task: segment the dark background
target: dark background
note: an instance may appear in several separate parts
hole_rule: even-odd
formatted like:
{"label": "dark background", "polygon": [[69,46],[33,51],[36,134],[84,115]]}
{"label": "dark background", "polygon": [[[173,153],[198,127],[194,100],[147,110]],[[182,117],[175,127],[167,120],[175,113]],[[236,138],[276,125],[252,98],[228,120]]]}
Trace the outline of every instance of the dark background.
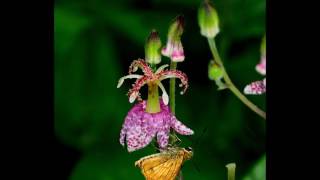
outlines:
{"label": "dark background", "polygon": [[[206,39],[200,35],[200,31],[197,22],[197,11],[201,0],[152,0],[148,1],[126,0],[108,1],[104,0],[79,1],[71,0],[60,1],[55,1],[54,17],[55,65],[54,69],[55,117],[55,131],[57,139],[61,144],[60,152],[64,155],[62,167],[67,179],[75,180],[138,179],[143,179],[138,168],[134,167],[135,160],[154,152],[151,147],[129,154],[119,143],[119,134],[124,118],[131,106],[126,95],[132,81],[128,81],[119,89],[115,88],[120,77],[126,75],[131,61],[138,58],[144,58],[144,43],[152,28],[157,29],[161,37],[162,43],[165,44],[168,27],[172,19],[179,14],[183,14],[185,18],[185,31],[182,37],[186,58],[184,63],[178,63],[178,68],[188,74],[190,87],[184,96],[176,95],[176,113],[178,118],[194,130],[196,134],[190,139],[180,135],[183,142],[182,146],[193,146],[194,152],[194,162],[188,160],[183,168],[184,179],[227,179],[225,165],[234,161],[237,165],[237,179],[265,179],[264,155],[265,151],[265,121],[245,106],[229,91],[217,91],[214,83],[208,79],[207,69],[211,54]],[[217,45],[228,72],[235,84],[241,89],[250,81],[263,79],[254,69],[260,58],[260,45],[261,39],[265,32],[265,0],[215,0],[214,4],[219,14],[221,32],[217,37]],[[265,110],[265,95],[248,97],[261,108]],[[169,59],[163,57],[162,63],[169,63]],[[164,83],[168,91],[168,82]]]}

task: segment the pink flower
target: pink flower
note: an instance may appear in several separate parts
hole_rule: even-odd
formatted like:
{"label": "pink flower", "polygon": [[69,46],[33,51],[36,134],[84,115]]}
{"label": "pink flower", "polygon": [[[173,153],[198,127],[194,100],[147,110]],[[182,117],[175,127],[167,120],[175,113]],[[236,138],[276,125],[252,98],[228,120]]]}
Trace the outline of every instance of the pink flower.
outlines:
{"label": "pink flower", "polygon": [[163,103],[165,102],[161,101],[160,102],[161,111],[157,113],[148,113],[145,111],[146,107],[146,101],[143,101],[136,104],[128,113],[126,117],[120,133],[120,144],[123,145],[127,144],[127,150],[130,152],[143,148],[149,144],[156,135],[159,146],[162,149],[166,148],[168,144],[169,138],[170,129],[173,129],[180,134],[185,135],[192,135],[194,132],[179,121],[176,118],[170,111],[168,106]]}
{"label": "pink flower", "polygon": [[[260,81],[256,81],[251,83],[250,84],[245,86],[244,91],[245,94],[252,95],[258,95],[262,94],[266,92],[266,78],[264,78],[264,79]],[[260,63],[256,65],[256,71],[262,75],[266,75],[266,57],[267,56],[263,55],[260,60]]]}

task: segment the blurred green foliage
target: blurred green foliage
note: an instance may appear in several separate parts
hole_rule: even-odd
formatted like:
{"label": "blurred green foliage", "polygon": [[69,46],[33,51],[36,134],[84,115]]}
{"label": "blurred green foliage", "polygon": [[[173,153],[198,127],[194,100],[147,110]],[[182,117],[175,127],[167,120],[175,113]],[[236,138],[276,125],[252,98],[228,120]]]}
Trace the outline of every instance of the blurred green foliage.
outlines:
{"label": "blurred green foliage", "polygon": [[[89,1],[83,0],[55,0],[54,21],[55,55],[54,68],[55,92],[55,129],[57,138],[67,146],[74,148],[83,155],[77,162],[70,175],[69,180],[97,180],[144,179],[138,169],[134,167],[134,162],[141,157],[155,152],[151,147],[129,154],[119,143],[119,133],[126,114],[132,105],[128,101],[126,94],[130,86],[128,82],[120,89],[116,88],[117,80],[126,74],[131,61],[138,58],[144,58],[144,43],[152,28],[157,29],[164,45],[169,24],[174,17],[179,14],[184,14],[186,23],[185,32],[182,36],[186,57],[185,62],[178,65],[178,69],[183,70],[189,76],[190,88],[184,96],[177,95],[176,113],[178,118],[195,131],[195,135],[190,138],[180,136],[185,146],[194,146],[194,162],[187,162],[183,168],[184,179],[218,179],[225,180],[227,176],[225,165],[230,162],[235,162],[237,166],[236,179],[242,179],[253,169],[258,169],[259,174],[264,176],[264,167],[258,164],[260,168],[254,168],[255,164],[261,159],[265,152],[265,121],[252,112],[228,91],[217,91],[215,83],[208,79],[207,68],[211,56],[206,39],[201,36],[197,21],[197,10],[201,0],[121,0],[113,1],[93,0]],[[217,0],[213,2],[219,14],[221,25],[221,32],[217,37],[217,45],[230,76],[236,85],[241,89],[248,83],[263,78],[253,69],[259,61],[260,55],[259,51],[261,39],[265,32],[265,0]],[[265,95],[261,96],[250,96],[249,99],[265,110]],[[163,64],[170,61],[163,57]]]}

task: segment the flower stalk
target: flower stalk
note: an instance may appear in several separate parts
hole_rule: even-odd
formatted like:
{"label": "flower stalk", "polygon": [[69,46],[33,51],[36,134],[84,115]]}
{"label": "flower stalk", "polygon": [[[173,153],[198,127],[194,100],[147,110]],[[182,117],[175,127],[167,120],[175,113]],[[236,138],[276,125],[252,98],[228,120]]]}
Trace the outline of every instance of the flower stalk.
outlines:
{"label": "flower stalk", "polygon": [[215,61],[221,68],[223,72],[224,82],[225,80],[226,86],[235,96],[236,96],[248,107],[264,119],[266,119],[266,113],[255,105],[242,94],[233,83],[230,78],[227,72],[226,71],[224,66],[217,49],[216,47],[215,40],[214,38],[208,38],[208,41],[210,48],[211,51]]}

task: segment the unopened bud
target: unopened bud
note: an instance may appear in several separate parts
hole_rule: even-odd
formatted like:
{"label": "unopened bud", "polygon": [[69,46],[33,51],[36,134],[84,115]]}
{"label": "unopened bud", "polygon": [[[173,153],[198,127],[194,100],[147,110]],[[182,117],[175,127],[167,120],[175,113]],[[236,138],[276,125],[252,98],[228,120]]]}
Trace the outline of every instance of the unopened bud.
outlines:
{"label": "unopened bud", "polygon": [[210,0],[205,0],[201,5],[198,11],[198,21],[200,28],[201,32],[201,36],[202,35],[208,38],[214,38],[219,32],[219,20],[217,12],[213,7],[213,5],[208,1]]}
{"label": "unopened bud", "polygon": [[146,43],[145,48],[145,59],[147,63],[152,64],[159,64],[161,61],[161,51],[160,53],[161,45],[161,41],[158,34],[156,30],[152,30],[152,31],[149,36]]}

